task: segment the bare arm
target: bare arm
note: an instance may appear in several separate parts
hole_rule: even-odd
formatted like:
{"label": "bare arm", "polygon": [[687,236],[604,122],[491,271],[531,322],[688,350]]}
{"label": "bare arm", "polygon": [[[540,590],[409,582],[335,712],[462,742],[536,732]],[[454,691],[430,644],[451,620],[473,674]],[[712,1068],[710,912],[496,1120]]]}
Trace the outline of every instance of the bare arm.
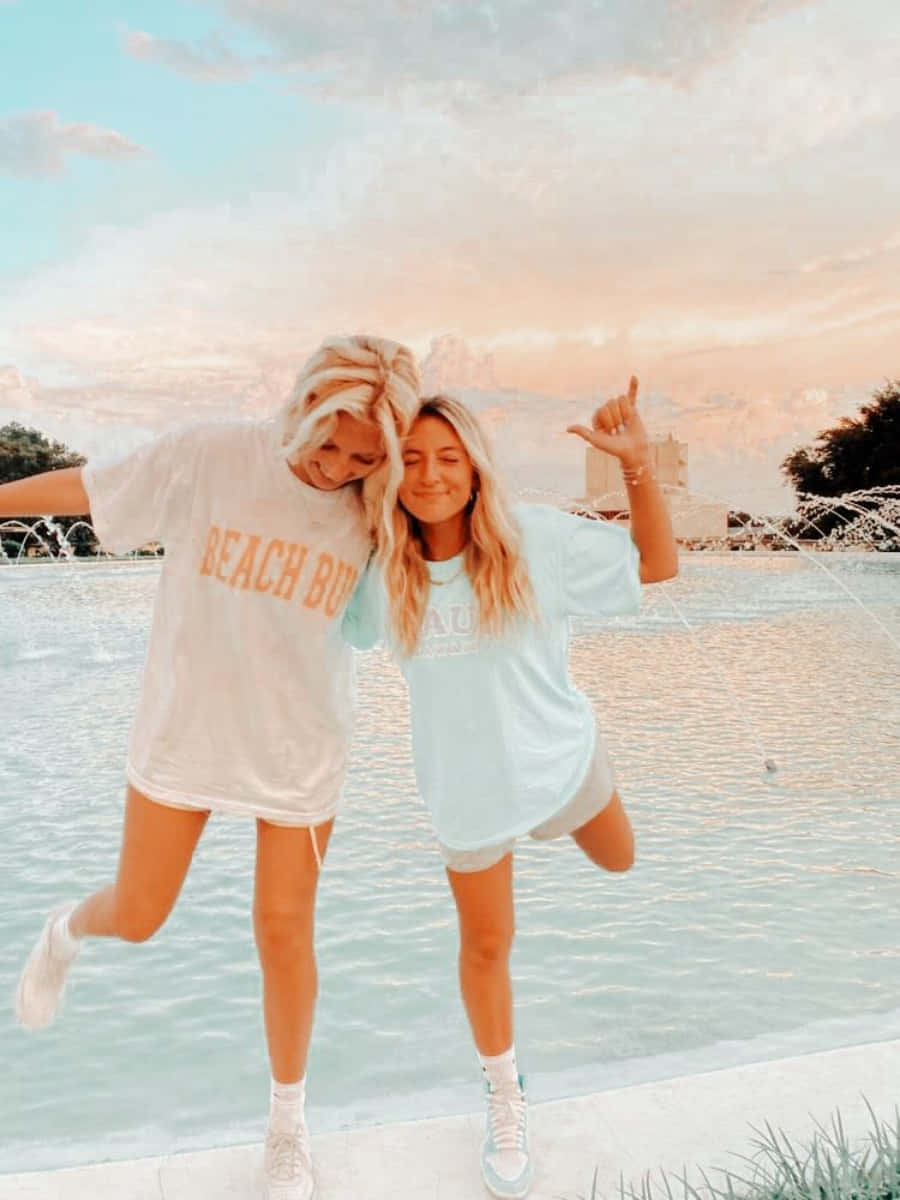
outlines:
{"label": "bare arm", "polygon": [[675,576],[678,571],[678,554],[669,512],[663,493],[652,473],[647,434],[636,408],[638,381],[632,376],[627,395],[622,395],[609,401],[595,412],[591,430],[583,426],[571,426],[569,431],[577,434],[593,446],[618,458],[621,464],[630,506],[631,534],[640,554],[640,578],[643,583],[658,582]]}
{"label": "bare arm", "polygon": [[668,507],[661,489],[650,471],[649,459],[640,471],[640,466],[632,472],[624,471],[630,509],[632,537],[640,552],[640,577],[642,583],[660,582],[678,574],[678,555]]}
{"label": "bare arm", "polygon": [[5,484],[0,486],[0,518],[11,517],[48,515],[63,516],[79,516],[90,512],[90,502],[82,481],[82,468],[72,467],[43,473]]}

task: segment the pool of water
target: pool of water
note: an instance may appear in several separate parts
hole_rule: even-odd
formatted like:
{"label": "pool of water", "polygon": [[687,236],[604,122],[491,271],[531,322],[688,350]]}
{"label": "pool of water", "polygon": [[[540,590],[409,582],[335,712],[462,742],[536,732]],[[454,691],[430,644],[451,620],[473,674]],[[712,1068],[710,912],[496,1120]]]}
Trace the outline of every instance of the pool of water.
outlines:
{"label": "pool of water", "polygon": [[[678,580],[647,590],[642,616],[575,628],[571,670],[599,711],[637,836],[638,862],[626,876],[608,876],[589,865],[570,842],[523,846],[517,856],[516,1016],[519,1056],[536,1100],[900,1035],[900,782],[900,558],[888,555],[686,555]],[[79,962],[61,1019],[41,1036],[18,1029],[9,1004],[0,1014],[0,1172],[251,1140],[261,1137],[269,1097],[251,922],[253,831],[249,822],[218,817],[207,827],[177,910],[161,934],[145,946],[91,943]],[[319,898],[320,997],[309,1070],[309,1110],[313,1129],[474,1109],[481,1104],[473,1053],[457,990],[455,913],[411,776],[405,687],[390,662],[377,653],[359,658],[359,724],[355,758]],[[158,564],[0,567],[0,995],[11,997],[21,964],[51,905],[106,883],[114,870],[120,831],[125,746],[139,682]]]}

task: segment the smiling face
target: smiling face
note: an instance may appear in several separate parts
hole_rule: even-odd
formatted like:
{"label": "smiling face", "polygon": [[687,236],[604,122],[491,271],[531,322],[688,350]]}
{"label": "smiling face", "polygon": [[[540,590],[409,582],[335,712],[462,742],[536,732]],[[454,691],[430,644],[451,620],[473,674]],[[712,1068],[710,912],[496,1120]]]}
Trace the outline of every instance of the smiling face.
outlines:
{"label": "smiling face", "polygon": [[381,465],[385,457],[382,435],[377,426],[345,412],[337,414],[335,427],[330,435],[321,445],[304,448],[291,464],[292,471],[303,482],[323,491],[336,490],[352,482],[364,479]]}
{"label": "smiling face", "polygon": [[426,414],[415,421],[404,444],[404,477],[397,494],[403,507],[424,526],[436,526],[445,523],[464,522],[477,475],[459,435],[449,423],[439,416]]}

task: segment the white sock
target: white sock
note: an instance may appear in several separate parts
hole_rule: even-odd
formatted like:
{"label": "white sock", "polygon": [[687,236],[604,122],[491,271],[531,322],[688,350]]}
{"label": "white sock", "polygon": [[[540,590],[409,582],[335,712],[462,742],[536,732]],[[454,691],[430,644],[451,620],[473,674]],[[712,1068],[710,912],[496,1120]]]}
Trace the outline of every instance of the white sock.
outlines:
{"label": "white sock", "polygon": [[290,1084],[281,1083],[272,1078],[271,1085],[270,1125],[288,1126],[292,1128],[304,1122],[305,1093],[306,1075],[298,1081]]}
{"label": "white sock", "polygon": [[493,1088],[510,1083],[518,1083],[519,1076],[516,1058],[514,1043],[507,1051],[495,1056],[478,1055],[485,1076]]}
{"label": "white sock", "polygon": [[69,925],[69,918],[74,910],[70,911],[60,915],[54,923],[53,930],[55,936],[57,948],[67,957],[74,957],[79,951],[82,940],[71,932]]}

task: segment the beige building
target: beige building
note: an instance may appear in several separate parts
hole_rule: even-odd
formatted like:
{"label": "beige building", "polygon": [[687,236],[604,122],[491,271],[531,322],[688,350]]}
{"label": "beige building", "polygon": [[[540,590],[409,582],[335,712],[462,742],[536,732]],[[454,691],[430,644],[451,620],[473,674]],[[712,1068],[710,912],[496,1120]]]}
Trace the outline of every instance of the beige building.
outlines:
{"label": "beige building", "polygon": [[[692,496],[688,488],[688,445],[678,441],[670,434],[667,438],[651,440],[650,447],[652,468],[667,497],[677,538],[682,541],[724,537],[727,533],[728,510],[726,505],[708,502]],[[628,505],[619,464],[614,457],[589,446],[586,451],[585,494],[584,506],[609,518],[627,521]]]}
{"label": "beige building", "polygon": [[[687,488],[688,470],[688,448],[686,443],[677,442],[671,434],[665,439],[652,440],[650,444],[651,461],[655,475],[661,484],[683,488]],[[620,466],[618,460],[602,451],[587,446],[586,455],[586,498],[591,499],[614,494],[624,498]]]}

